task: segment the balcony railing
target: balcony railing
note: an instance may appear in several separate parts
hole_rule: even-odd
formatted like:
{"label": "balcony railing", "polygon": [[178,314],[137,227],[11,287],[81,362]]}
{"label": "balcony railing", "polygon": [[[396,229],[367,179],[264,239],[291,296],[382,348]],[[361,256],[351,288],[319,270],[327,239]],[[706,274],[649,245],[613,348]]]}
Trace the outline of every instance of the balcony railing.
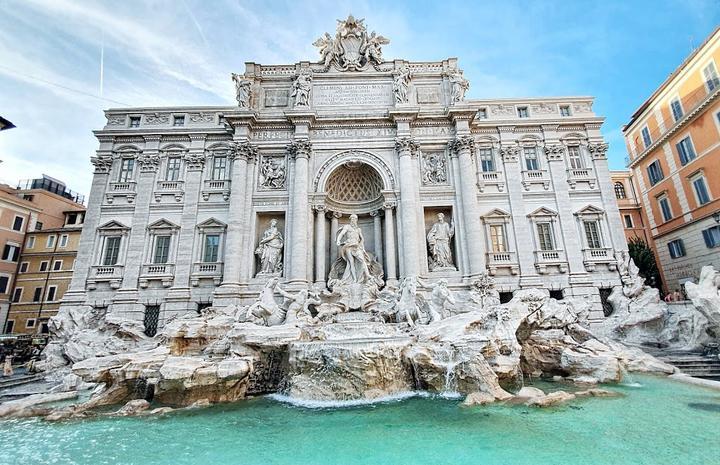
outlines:
{"label": "balcony railing", "polygon": [[109,191],[114,192],[118,192],[122,193],[129,192],[135,192],[135,187],[136,183],[133,181],[129,181],[125,182],[111,182],[110,184]]}
{"label": "balcony railing", "polygon": [[550,185],[550,181],[547,170],[526,170],[522,172],[522,184],[525,190],[529,190],[531,184],[542,184],[544,189],[548,190]]}
{"label": "balcony railing", "polygon": [[230,188],[231,180],[204,180],[204,187],[202,193],[203,199],[207,201],[212,193],[217,193],[222,194],[225,201],[229,200],[230,192]]}
{"label": "balcony railing", "polygon": [[156,280],[161,281],[164,287],[168,287],[172,285],[174,277],[175,265],[173,264],[143,264],[139,281],[140,286],[144,288],[148,286],[150,281]]}
{"label": "balcony railing", "polygon": [[496,171],[488,172],[479,172],[477,184],[480,192],[484,192],[486,185],[496,185],[499,191],[503,193],[505,185],[501,172]]}
{"label": "balcony railing", "polygon": [[487,252],[487,265],[490,275],[495,275],[498,269],[503,268],[510,269],[511,274],[517,274],[519,270],[515,252],[511,252]]}
{"label": "balcony railing", "polygon": [[182,200],[184,192],[184,181],[180,180],[174,181],[157,181],[157,182],[154,194],[156,202],[160,202],[162,198],[163,194],[168,195],[174,195],[176,201],[180,202]]}
{"label": "balcony railing", "polygon": [[89,275],[87,279],[87,287],[94,290],[99,282],[106,282],[110,284],[111,288],[115,289],[119,288],[122,280],[124,267],[121,265],[98,265],[94,266],[90,266]]}
{"label": "balcony railing", "polygon": [[593,169],[589,167],[587,168],[571,168],[567,170],[567,175],[568,181],[571,189],[575,189],[577,182],[588,182],[591,188],[594,188],[596,181]]}
{"label": "balcony railing", "polygon": [[587,271],[594,271],[596,264],[608,264],[611,272],[617,269],[617,264],[616,259],[613,254],[613,250],[610,248],[587,248],[583,250],[584,265]]}
{"label": "balcony railing", "polygon": [[221,283],[223,274],[223,262],[194,262],[191,278],[191,284],[194,286],[198,286],[201,279],[212,279],[215,285],[219,285]]}
{"label": "balcony railing", "polygon": [[563,273],[567,272],[567,259],[563,250],[535,250],[535,263],[539,273],[542,274],[546,274],[548,266],[557,266],[562,274]]}

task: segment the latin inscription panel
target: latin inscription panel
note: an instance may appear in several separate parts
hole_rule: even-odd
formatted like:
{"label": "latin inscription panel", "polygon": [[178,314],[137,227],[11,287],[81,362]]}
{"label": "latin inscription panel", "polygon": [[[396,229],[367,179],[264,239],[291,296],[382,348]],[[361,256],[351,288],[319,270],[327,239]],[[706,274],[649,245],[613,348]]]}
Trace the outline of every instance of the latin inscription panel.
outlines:
{"label": "latin inscription panel", "polygon": [[392,105],[394,101],[392,93],[392,88],[390,83],[369,83],[365,84],[321,84],[313,86],[313,91],[312,100],[313,106],[378,106]]}

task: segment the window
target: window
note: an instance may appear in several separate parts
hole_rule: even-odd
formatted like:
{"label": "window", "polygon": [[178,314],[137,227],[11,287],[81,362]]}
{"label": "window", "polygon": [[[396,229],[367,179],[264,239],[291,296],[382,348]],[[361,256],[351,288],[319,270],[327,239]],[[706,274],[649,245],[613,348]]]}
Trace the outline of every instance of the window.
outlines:
{"label": "window", "polygon": [[46,244],[46,248],[52,248],[56,245],[55,244],[57,237],[56,235],[49,235],[47,238]]}
{"label": "window", "polygon": [[20,248],[16,245],[6,244],[3,249],[2,260],[7,261],[17,262],[19,257]]}
{"label": "window", "polygon": [[16,303],[20,302],[22,296],[23,290],[24,289],[20,287],[16,287],[14,290],[12,298],[12,303]]}
{"label": "window", "polygon": [[670,102],[670,106],[674,121],[678,121],[683,115],[683,110],[679,98],[675,98]]}
{"label": "window", "polygon": [[676,146],[682,166],[696,158],[696,154],[694,150],[690,136],[687,136],[679,142]]}
{"label": "window", "polygon": [[67,215],[67,224],[76,224],[77,222],[78,214],[76,213],[71,213]]}
{"label": "window", "polygon": [[702,231],[702,233],[705,243],[708,248],[712,248],[720,246],[720,226],[715,226]]}
{"label": "window", "polygon": [[43,229],[43,223],[38,221],[37,223],[36,221],[35,230],[38,231],[39,231]]}
{"label": "window", "polygon": [[132,180],[135,160],[131,158],[125,158],[121,160],[121,167],[118,180],[120,182],[128,182]]}
{"label": "window", "polygon": [[14,321],[12,320],[8,320],[6,324],[5,333],[12,333],[14,329]]}
{"label": "window", "polygon": [[710,197],[705,178],[701,173],[693,178],[691,180],[695,194],[698,205],[702,205],[706,204],[710,201]]}
{"label": "window", "polygon": [[480,108],[477,113],[476,115],[476,119],[486,119],[488,118],[487,109],[485,108]]}
{"label": "window", "polygon": [[661,210],[664,221],[665,222],[669,221],[673,218],[669,202],[667,196],[662,196],[658,198],[658,203]]}
{"label": "window", "polygon": [[580,150],[580,146],[569,146],[568,149],[568,156],[571,169],[580,169],[584,168]]}
{"label": "window", "polygon": [[30,236],[27,241],[26,246],[27,249],[33,249],[35,245],[35,236]]}
{"label": "window", "polygon": [[507,250],[506,242],[505,237],[505,230],[504,225],[500,224],[490,225],[490,236],[491,240],[492,252],[506,252]]}
{"label": "window", "polygon": [[218,260],[220,236],[216,234],[206,235],[205,240],[203,258],[203,262],[217,262]]}
{"label": "window", "polygon": [[654,160],[650,165],[648,165],[647,169],[649,180],[651,185],[655,185],[665,177],[663,173],[662,168],[658,160]]}
{"label": "window", "polygon": [[631,215],[626,214],[625,216],[624,214],[624,219],[625,227],[629,229],[634,228],[633,220]]}
{"label": "window", "polygon": [[571,116],[570,113],[570,107],[567,105],[561,105],[560,108],[560,116],[564,117],[568,117]]}
{"label": "window", "polygon": [[493,153],[492,148],[481,148],[478,152],[479,157],[481,165],[482,172],[494,172],[495,170]]}
{"label": "window", "polygon": [[21,216],[15,216],[12,228],[15,231],[22,231],[23,224],[25,219]]}
{"label": "window", "polygon": [[155,249],[153,257],[153,263],[158,264],[164,264],[168,262],[169,256],[170,242],[171,236],[165,235],[160,236],[156,236],[155,241]]}
{"label": "window", "polygon": [[528,108],[526,107],[517,107],[517,113],[519,118],[527,118],[529,117]]}
{"label": "window", "polygon": [[60,271],[62,270],[63,260],[57,260],[53,262],[53,271]]}
{"label": "window", "polygon": [[539,170],[539,164],[537,156],[537,151],[536,147],[524,147],[523,151],[526,164],[526,170],[531,171]]}
{"label": "window", "polygon": [[584,227],[588,248],[593,249],[597,249],[602,248],[602,243],[600,233],[600,229],[597,221],[583,221]]}
{"label": "window", "polygon": [[173,126],[184,126],[185,120],[185,116],[174,116],[173,121]]}
{"label": "window", "polygon": [[131,116],[129,119],[129,127],[134,128],[136,128],[140,126],[140,122],[141,118],[138,116]]}
{"label": "window", "polygon": [[26,320],[25,325],[26,329],[30,329],[35,328],[36,324],[36,319],[32,318],[30,318]]}
{"label": "window", "polygon": [[110,236],[105,239],[105,247],[103,259],[103,265],[108,266],[112,266],[117,264],[119,256],[121,237],[119,236]]}
{"label": "window", "polygon": [[22,262],[19,269],[20,273],[24,273],[28,271],[29,266],[29,262]]}
{"label": "window", "polygon": [[32,202],[34,201],[34,195],[32,194],[24,194],[22,198],[25,200]]}
{"label": "window", "polygon": [[626,193],[624,185],[622,182],[615,182],[614,187],[615,194],[617,199],[626,199]]}
{"label": "window", "polygon": [[213,158],[213,163],[212,180],[223,180],[227,179],[226,173],[227,167],[227,157],[223,156],[217,156]]}
{"label": "window", "polygon": [[682,239],[676,239],[668,243],[668,247],[670,254],[671,258],[677,258],[682,257],[686,255]]}
{"label": "window", "polygon": [[716,69],[713,62],[711,63],[703,69],[703,76],[709,93],[713,91],[720,85],[720,79]]}
{"label": "window", "polygon": [[0,276],[0,294],[4,294],[7,293],[7,289],[9,284],[9,277],[7,276]]}
{"label": "window", "polygon": [[46,301],[51,302],[55,301],[56,299],[57,290],[57,286],[49,286],[47,291],[46,300]]}
{"label": "window", "polygon": [[41,272],[45,272],[48,270],[49,262],[47,261],[41,261],[40,265],[39,266],[39,271]]}
{"label": "window", "polygon": [[167,162],[166,181],[175,181],[179,180],[180,175],[181,159],[180,157],[170,157]]}
{"label": "window", "polygon": [[641,131],[641,133],[643,141],[645,148],[647,148],[652,144],[652,140],[650,136],[649,130],[647,126],[645,126]]}
{"label": "window", "polygon": [[33,302],[40,302],[42,296],[43,288],[41,287],[36,287],[34,291],[33,298]]}
{"label": "window", "polygon": [[144,332],[147,336],[152,337],[156,335],[158,326],[160,307],[159,305],[145,305],[144,322]]}
{"label": "window", "polygon": [[539,244],[540,250],[546,251],[550,250],[554,250],[554,244],[551,223],[547,222],[543,222],[536,225],[538,234]]}
{"label": "window", "polygon": [[59,245],[60,248],[64,248],[67,247],[68,239],[68,235],[66,234],[64,234],[60,236]]}

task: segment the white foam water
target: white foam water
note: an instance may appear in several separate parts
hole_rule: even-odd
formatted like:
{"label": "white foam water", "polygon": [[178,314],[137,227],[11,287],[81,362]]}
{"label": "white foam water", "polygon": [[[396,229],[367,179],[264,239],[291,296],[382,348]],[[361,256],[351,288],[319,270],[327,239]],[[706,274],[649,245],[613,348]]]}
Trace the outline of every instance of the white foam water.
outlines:
{"label": "white foam water", "polygon": [[[295,398],[285,395],[276,393],[265,396],[278,402],[289,404],[298,407],[313,409],[330,409],[345,408],[403,401],[404,400],[415,397],[421,397],[426,398],[435,395],[424,391],[405,391],[394,394],[371,399],[337,400],[327,401]],[[457,397],[452,397],[439,394],[440,397],[451,399]]]}
{"label": "white foam water", "polygon": [[643,387],[643,385],[637,382],[622,382],[621,381],[620,386],[635,388],[639,388]]}

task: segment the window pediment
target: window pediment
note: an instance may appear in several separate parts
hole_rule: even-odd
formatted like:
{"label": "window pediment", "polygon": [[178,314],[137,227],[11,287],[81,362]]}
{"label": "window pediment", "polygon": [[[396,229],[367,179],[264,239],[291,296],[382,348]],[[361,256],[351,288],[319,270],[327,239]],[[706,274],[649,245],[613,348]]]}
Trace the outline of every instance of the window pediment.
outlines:
{"label": "window pediment", "polygon": [[165,219],[160,219],[148,225],[147,229],[151,231],[156,233],[164,231],[170,232],[174,232],[180,228],[179,226]]}
{"label": "window pediment", "polygon": [[604,210],[593,205],[588,205],[574,213],[577,216],[591,216],[589,215],[596,216],[602,215],[605,213]]}
{"label": "window pediment", "polygon": [[215,218],[210,218],[200,223],[196,226],[200,231],[218,230],[223,231],[227,228],[226,224],[220,221]]}
{"label": "window pediment", "polygon": [[540,207],[526,216],[533,218],[542,218],[555,217],[559,214],[558,213],[548,208],[544,207]]}
{"label": "window pediment", "polygon": [[111,231],[127,231],[131,228],[115,220],[111,220],[113,221],[108,222],[97,228],[98,231],[110,232]]}

